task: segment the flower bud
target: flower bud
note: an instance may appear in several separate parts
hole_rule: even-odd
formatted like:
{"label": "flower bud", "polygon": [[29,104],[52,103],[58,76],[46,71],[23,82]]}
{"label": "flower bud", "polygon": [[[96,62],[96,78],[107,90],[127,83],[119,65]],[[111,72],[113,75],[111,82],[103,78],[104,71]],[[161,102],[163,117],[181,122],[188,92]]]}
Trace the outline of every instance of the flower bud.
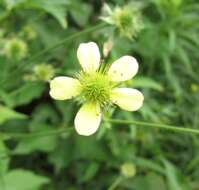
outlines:
{"label": "flower bud", "polygon": [[121,36],[124,36],[131,39],[137,36],[137,35],[143,27],[143,24],[141,18],[141,12],[139,6],[137,6],[137,4],[132,4],[122,7],[117,7],[112,11],[110,11],[110,7],[109,6],[109,11],[107,11],[106,12],[108,4],[104,10],[107,16],[102,16],[101,19],[105,22],[109,24],[114,25],[119,32]]}
{"label": "flower bud", "polygon": [[17,38],[12,38],[14,39],[11,39],[7,41],[6,42],[4,48],[4,54],[5,54],[7,58],[16,60],[20,60],[26,57],[28,50],[27,44],[22,40]]}
{"label": "flower bud", "polygon": [[26,26],[22,29],[22,35],[25,39],[30,40],[32,40],[36,38],[37,36],[36,32],[35,31],[31,26],[28,25]]}
{"label": "flower bud", "polygon": [[33,70],[34,72],[35,77],[37,80],[48,81],[52,78],[54,77],[55,71],[52,65],[44,63],[38,65],[36,65]]}
{"label": "flower bud", "polygon": [[27,73],[29,74],[24,75],[24,77],[23,77],[25,81],[46,81],[46,82],[53,78],[55,73],[55,70],[52,65],[44,63],[37,65],[34,66],[32,73]]}
{"label": "flower bud", "polygon": [[194,94],[195,93],[199,91],[199,85],[198,85],[194,83],[192,83],[191,86],[191,90]]}
{"label": "flower bud", "polygon": [[121,169],[121,171],[122,175],[126,177],[127,178],[134,177],[136,173],[136,168],[134,164],[129,162],[122,164]]}
{"label": "flower bud", "polygon": [[113,46],[113,41],[109,39],[108,41],[104,43],[103,48],[103,53],[104,57],[108,57],[109,53]]}

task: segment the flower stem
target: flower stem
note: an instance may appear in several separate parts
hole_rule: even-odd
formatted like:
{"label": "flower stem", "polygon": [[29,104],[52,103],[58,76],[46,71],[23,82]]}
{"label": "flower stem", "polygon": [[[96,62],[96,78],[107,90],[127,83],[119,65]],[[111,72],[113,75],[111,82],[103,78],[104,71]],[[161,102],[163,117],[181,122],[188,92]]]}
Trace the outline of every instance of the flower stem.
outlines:
{"label": "flower stem", "polygon": [[175,132],[179,132],[190,133],[199,135],[199,130],[190,128],[183,127],[171,125],[164,124],[152,123],[137,121],[122,120],[118,119],[104,119],[104,120],[112,123],[123,124],[127,125],[132,124],[145,127],[149,127],[163,129],[170,130]]}
{"label": "flower stem", "polygon": [[[171,125],[162,124],[152,123],[138,121],[134,121],[115,119],[110,119],[106,118],[105,121],[113,123],[122,124],[127,125],[132,124],[145,127],[149,127],[163,129],[170,130],[176,132],[192,133],[193,134],[199,135],[199,130],[188,128]],[[68,128],[63,128],[46,132],[42,132],[24,133],[10,133],[0,132],[0,138],[5,140],[12,139],[30,138],[34,137],[43,136],[47,136],[64,134],[69,133],[69,132],[74,129],[71,127],[66,127]]]}
{"label": "flower stem", "polygon": [[30,138],[35,137],[50,136],[55,135],[66,134],[74,128],[70,127],[71,128],[67,127],[69,128],[63,128],[55,130],[52,130],[47,132],[43,131],[45,132],[41,132],[25,133],[10,133],[0,132],[0,137],[5,140],[12,139],[17,139]]}
{"label": "flower stem", "polygon": [[84,30],[77,32],[74,34],[70,35],[70,36],[63,39],[58,42],[50,47],[47,48],[39,52],[31,57],[29,57],[31,58],[27,61],[30,62],[36,59],[46,53],[63,45],[70,41],[75,39],[80,36],[90,33],[94,31],[96,31],[107,26],[105,23],[103,23],[93,26],[90,27]]}
{"label": "flower stem", "polygon": [[122,176],[118,176],[116,179],[111,185],[108,189],[109,190],[113,190],[122,182],[123,178]]}

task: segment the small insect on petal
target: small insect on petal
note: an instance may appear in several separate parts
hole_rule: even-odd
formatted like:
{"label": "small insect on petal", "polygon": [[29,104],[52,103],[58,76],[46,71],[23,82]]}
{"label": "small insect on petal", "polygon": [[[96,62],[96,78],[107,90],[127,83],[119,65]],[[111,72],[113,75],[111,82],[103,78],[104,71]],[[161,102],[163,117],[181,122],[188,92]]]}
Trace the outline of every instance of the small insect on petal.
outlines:
{"label": "small insect on petal", "polygon": [[144,98],[143,94],[139,91],[135,89],[127,88],[116,88],[112,90],[112,94],[111,97],[112,102],[116,104],[123,109],[129,111],[135,111],[139,109],[142,106]]}
{"label": "small insect on petal", "polygon": [[138,71],[138,63],[136,59],[134,57],[130,56],[124,56],[113,62],[113,63],[110,68],[108,72],[108,74],[111,78],[112,80],[117,82],[124,81],[128,80],[134,77]]}

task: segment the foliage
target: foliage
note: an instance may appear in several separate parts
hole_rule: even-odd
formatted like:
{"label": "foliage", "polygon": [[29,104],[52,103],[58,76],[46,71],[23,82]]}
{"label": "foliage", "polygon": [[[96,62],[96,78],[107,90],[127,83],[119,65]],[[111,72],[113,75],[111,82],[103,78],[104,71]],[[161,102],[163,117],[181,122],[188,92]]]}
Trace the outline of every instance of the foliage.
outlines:
{"label": "foliage", "polygon": [[[131,124],[114,123],[106,118],[143,121],[151,123],[161,123],[187,127],[199,130],[199,69],[198,64],[199,34],[199,0],[139,0],[139,9],[142,20],[142,28],[132,40],[119,33],[125,33],[125,28],[118,30],[116,25],[105,23],[102,19],[104,5],[103,1],[63,0],[0,0],[0,189],[5,190],[54,190],[97,189],[95,190],[109,189],[150,190],[158,189],[165,190],[197,190],[199,186],[199,140],[197,136],[186,133],[173,133],[168,131]],[[125,54],[135,56],[140,65],[139,76],[125,84],[140,89],[145,97],[144,105],[140,111],[131,113],[120,110],[115,107],[105,113],[105,117],[97,134],[89,137],[78,136],[73,129],[73,121],[78,108],[77,103],[66,101],[55,101],[50,98],[48,81],[54,76],[61,75],[73,76],[78,69],[76,54],[78,43],[92,41],[98,42],[102,51],[104,45],[108,42],[112,44],[102,59],[108,64]],[[110,9],[126,7],[134,1],[112,0],[107,2]],[[125,177],[121,171],[125,164],[131,164],[136,170],[131,177]],[[10,42],[14,41],[17,49],[10,49]],[[125,36],[129,37],[129,28]]]}

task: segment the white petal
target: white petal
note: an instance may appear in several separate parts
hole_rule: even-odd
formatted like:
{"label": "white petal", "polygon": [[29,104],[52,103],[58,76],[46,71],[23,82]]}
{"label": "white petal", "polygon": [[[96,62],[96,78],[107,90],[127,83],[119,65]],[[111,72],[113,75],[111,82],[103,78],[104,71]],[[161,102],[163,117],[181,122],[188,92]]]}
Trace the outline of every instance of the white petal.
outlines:
{"label": "white petal", "polygon": [[78,48],[77,52],[77,56],[80,63],[82,67],[85,72],[92,72],[96,71],[99,67],[100,65],[100,54],[99,49],[96,43],[92,42],[88,42],[90,43],[81,43]]}
{"label": "white petal", "polygon": [[95,133],[99,127],[102,115],[101,113],[100,106],[97,104],[91,103],[87,103],[83,105],[78,112],[75,118],[75,128],[78,134],[82,135],[87,136],[91,135]]}
{"label": "white petal", "polygon": [[76,79],[70,77],[60,76],[61,77],[57,77],[52,80],[51,79],[50,86],[50,96],[55,99],[60,100],[61,100],[69,99],[80,94],[80,82]]}
{"label": "white petal", "polygon": [[110,68],[108,72],[108,74],[114,82],[115,81],[125,81],[130,79],[134,76],[135,76],[138,71],[138,63],[136,59],[134,57],[130,56],[124,56],[113,62],[113,63]]}
{"label": "white petal", "polygon": [[144,98],[143,94],[139,91],[135,89],[127,88],[116,88],[112,90],[111,98],[112,102],[116,104],[123,109],[127,110],[128,111],[135,111],[139,109],[142,106]]}

